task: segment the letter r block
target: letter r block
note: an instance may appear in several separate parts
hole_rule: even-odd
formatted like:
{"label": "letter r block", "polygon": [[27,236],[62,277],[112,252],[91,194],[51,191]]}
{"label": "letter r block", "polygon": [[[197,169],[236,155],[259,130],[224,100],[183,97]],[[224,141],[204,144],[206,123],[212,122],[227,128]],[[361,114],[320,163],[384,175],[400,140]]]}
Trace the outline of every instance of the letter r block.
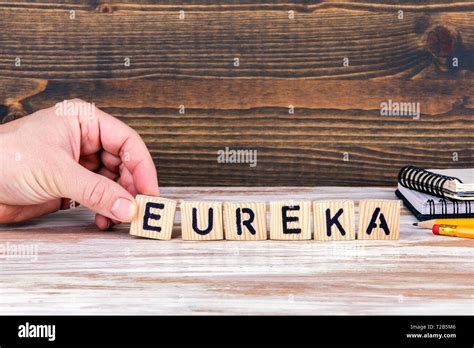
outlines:
{"label": "letter r block", "polygon": [[169,240],[171,239],[175,213],[176,209],[176,201],[161,197],[157,197],[142,195],[137,195],[136,200],[138,207],[138,211],[136,217],[131,223],[130,230],[130,234],[136,236],[154,239],[165,240]]}
{"label": "letter r block", "polygon": [[399,236],[400,213],[401,205],[399,200],[363,200],[359,202],[359,220],[358,239],[370,239],[393,240],[397,240]]}
{"label": "letter r block", "polygon": [[186,201],[181,203],[181,208],[182,240],[222,240],[224,236],[223,234],[222,211],[222,203],[220,202],[194,201],[196,202]]}
{"label": "letter r block", "polygon": [[276,201],[270,202],[270,239],[277,240],[311,240],[311,201],[291,201]]}
{"label": "letter r block", "polygon": [[314,239],[323,241],[338,240],[355,240],[355,226],[354,203],[353,201],[329,201],[325,202],[313,202],[314,218]]}
{"label": "letter r block", "polygon": [[266,207],[266,203],[248,202],[224,202],[224,216],[225,238],[228,240],[267,240]]}

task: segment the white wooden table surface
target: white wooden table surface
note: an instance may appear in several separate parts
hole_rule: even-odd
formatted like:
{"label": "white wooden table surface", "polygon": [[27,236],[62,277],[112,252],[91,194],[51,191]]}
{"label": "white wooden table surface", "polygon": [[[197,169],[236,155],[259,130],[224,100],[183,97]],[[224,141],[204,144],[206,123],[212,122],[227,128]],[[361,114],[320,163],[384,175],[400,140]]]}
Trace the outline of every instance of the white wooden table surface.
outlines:
{"label": "white wooden table surface", "polygon": [[[0,314],[310,314],[474,314],[474,240],[437,236],[428,231],[411,227],[415,219],[404,207],[402,211],[400,241],[353,241],[347,242],[281,241],[233,242],[229,241],[185,242],[179,238],[180,215],[178,211],[175,221],[175,237],[171,242],[140,239],[128,235],[128,223],[107,232],[98,231],[93,225],[93,214],[85,209],[79,208],[71,211],[65,211],[18,225],[0,225]],[[358,210],[357,200],[365,198],[396,199],[393,188],[162,188],[162,196],[178,199],[264,200],[287,198],[324,199],[354,199]]]}

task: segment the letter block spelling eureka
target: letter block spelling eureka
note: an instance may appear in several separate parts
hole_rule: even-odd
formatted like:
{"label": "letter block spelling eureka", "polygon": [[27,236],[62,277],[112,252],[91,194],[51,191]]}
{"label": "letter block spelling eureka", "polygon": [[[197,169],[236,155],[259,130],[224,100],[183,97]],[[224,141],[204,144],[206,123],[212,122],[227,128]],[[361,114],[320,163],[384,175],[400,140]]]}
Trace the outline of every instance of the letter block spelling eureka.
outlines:
{"label": "letter block spelling eureka", "polygon": [[182,240],[222,240],[224,236],[223,234],[222,211],[222,203],[220,202],[194,201],[196,202],[182,202],[180,206],[181,208],[182,230]]}
{"label": "letter block spelling eureka", "polygon": [[[329,201],[287,200],[287,201],[270,201],[270,240],[312,240],[312,207],[314,215],[314,240],[326,241],[359,239],[364,240],[397,240],[399,236],[401,200],[360,200],[358,230],[356,235],[354,201],[349,200]],[[267,239],[267,204],[263,202],[233,202],[199,201],[183,201],[181,205],[181,227],[183,240],[224,240],[224,231],[226,240],[253,241]],[[141,195],[137,195],[138,212],[130,227],[130,235],[156,239],[167,240],[171,239],[177,202],[171,199]]]}
{"label": "letter block spelling eureka", "polygon": [[160,197],[156,197],[141,195],[137,195],[136,200],[138,207],[138,212],[130,227],[130,234],[136,236],[164,240],[170,240],[171,238],[177,201]]}
{"label": "letter block spelling eureka", "polygon": [[288,201],[276,201],[270,202],[270,239],[279,240],[307,240],[311,239],[311,201],[296,201],[290,200]]}
{"label": "letter block spelling eureka", "polygon": [[236,202],[224,202],[224,216],[225,238],[228,240],[267,240],[266,212],[266,204],[253,202],[246,203]]}
{"label": "letter block spelling eureka", "polygon": [[370,239],[395,240],[399,238],[400,213],[401,205],[399,200],[361,200],[359,203],[359,218],[358,239]]}
{"label": "letter block spelling eureka", "polygon": [[314,214],[314,239],[317,240],[327,241],[332,240],[355,240],[355,226],[354,201],[328,201],[326,202],[313,202]]}

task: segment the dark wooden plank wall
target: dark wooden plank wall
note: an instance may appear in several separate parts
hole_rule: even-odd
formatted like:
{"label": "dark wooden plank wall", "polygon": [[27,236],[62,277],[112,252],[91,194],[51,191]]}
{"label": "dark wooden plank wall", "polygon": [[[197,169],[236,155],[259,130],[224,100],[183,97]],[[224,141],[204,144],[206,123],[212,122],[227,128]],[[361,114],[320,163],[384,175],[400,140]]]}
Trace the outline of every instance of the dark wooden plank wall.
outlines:
{"label": "dark wooden plank wall", "polygon": [[[474,85],[474,1],[414,1],[175,1],[157,2],[103,1],[0,1],[0,116],[6,121],[51,105],[64,99],[78,97],[92,102],[131,125],[143,136],[156,161],[161,185],[395,185],[398,169],[405,164],[433,167],[474,167],[473,145]],[[252,168],[247,164],[217,164],[217,150],[226,148],[258,150],[258,165]],[[380,103],[388,100],[420,103],[421,118],[380,116]],[[452,57],[458,57],[459,67],[452,67]],[[288,105],[295,105],[295,114],[288,114]],[[21,57],[21,67],[15,67],[15,57]],[[185,19],[179,19],[179,10],[185,10]],[[179,105],[185,105],[185,114],[179,114]],[[130,58],[130,67],[123,65],[126,57]],[[349,66],[343,66],[344,57],[349,58]],[[294,11],[294,19],[289,19],[288,11]],[[75,10],[75,19],[70,18],[70,10]],[[398,10],[403,10],[403,19],[398,18]],[[233,67],[236,56],[241,66]],[[344,153],[349,154],[349,161],[344,161]]]}

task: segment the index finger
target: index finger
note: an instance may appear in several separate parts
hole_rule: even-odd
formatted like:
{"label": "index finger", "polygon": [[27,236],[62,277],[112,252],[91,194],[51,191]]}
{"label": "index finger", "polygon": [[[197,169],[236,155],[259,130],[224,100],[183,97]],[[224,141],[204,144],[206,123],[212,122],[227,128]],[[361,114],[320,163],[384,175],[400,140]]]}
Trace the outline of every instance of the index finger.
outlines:
{"label": "index finger", "polygon": [[101,147],[112,154],[119,156],[122,162],[131,174],[137,191],[142,194],[151,195],[159,195],[159,189],[156,169],[152,158],[148,149],[139,134],[133,129],[116,118],[96,108]]}

